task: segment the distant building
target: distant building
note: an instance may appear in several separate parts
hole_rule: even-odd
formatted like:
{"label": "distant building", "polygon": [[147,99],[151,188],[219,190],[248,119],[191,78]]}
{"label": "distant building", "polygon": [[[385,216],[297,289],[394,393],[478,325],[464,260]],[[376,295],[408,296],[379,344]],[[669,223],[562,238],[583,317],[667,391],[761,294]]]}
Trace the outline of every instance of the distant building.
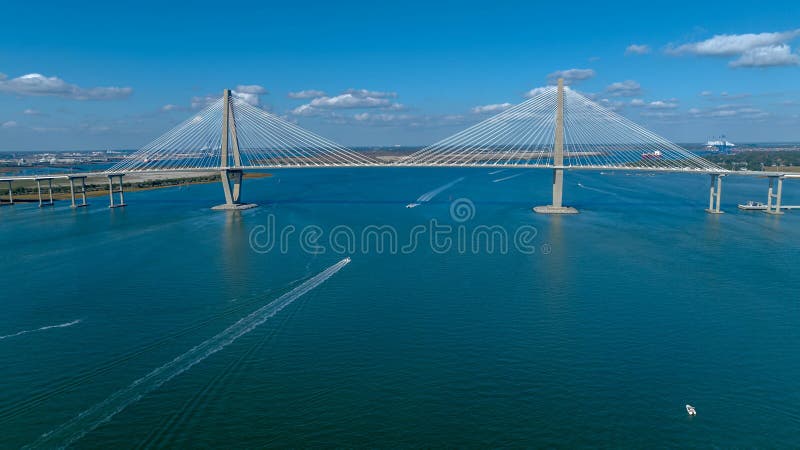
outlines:
{"label": "distant building", "polygon": [[709,140],[706,145],[706,149],[710,151],[722,153],[730,153],[735,146],[732,142],[728,141],[724,135],[723,135],[718,138]]}

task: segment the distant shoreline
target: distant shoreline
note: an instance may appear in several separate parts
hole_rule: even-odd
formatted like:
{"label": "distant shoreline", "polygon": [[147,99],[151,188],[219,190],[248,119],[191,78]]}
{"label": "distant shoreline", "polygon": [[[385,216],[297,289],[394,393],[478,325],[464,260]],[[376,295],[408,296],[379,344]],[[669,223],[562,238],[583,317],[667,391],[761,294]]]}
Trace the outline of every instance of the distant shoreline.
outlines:
{"label": "distant shoreline", "polygon": [[[147,178],[140,180],[132,180],[123,183],[124,192],[137,192],[161,189],[220,182],[220,175],[209,175],[203,176],[192,175],[191,177],[153,178]],[[30,181],[24,185],[15,189],[14,196],[14,202],[26,203],[39,201],[35,182]],[[86,184],[86,198],[92,198],[105,196],[109,194],[108,185],[104,183]],[[71,196],[68,183],[53,183],[53,200],[70,200]],[[243,178],[250,179],[266,178],[274,175],[267,173],[246,173]],[[49,195],[47,185],[42,185],[42,197],[49,199]],[[0,187],[0,194],[3,198],[3,202],[7,202],[7,192]],[[25,192],[16,192],[17,189],[24,189]],[[80,198],[80,194],[76,193],[76,197]]]}

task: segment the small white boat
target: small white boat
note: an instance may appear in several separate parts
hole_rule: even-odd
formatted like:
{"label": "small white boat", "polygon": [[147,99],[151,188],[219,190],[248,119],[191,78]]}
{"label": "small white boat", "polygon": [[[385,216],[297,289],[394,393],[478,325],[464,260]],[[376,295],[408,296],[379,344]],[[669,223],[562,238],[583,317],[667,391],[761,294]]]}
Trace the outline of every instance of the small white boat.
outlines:
{"label": "small white boat", "polygon": [[642,153],[642,159],[661,159],[662,157],[662,153],[660,150],[656,150],[652,152]]}
{"label": "small white boat", "polygon": [[761,202],[753,201],[751,200],[744,204],[740,204],[739,203],[738,208],[742,210],[767,210],[767,205]]}
{"label": "small white boat", "polygon": [[419,203],[411,203],[406,205],[406,208],[412,208],[416,207],[420,205]]}
{"label": "small white boat", "polygon": [[688,404],[686,406],[687,413],[692,416],[696,415],[696,409],[692,406]]}

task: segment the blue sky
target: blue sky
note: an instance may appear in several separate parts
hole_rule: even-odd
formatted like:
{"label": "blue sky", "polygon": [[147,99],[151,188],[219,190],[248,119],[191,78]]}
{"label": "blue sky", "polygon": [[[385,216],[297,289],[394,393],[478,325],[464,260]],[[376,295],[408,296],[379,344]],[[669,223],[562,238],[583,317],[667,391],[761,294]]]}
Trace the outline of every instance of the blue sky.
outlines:
{"label": "blue sky", "polygon": [[112,2],[6,2],[0,20],[0,150],[139,148],[185,118],[226,87],[236,88],[247,100],[345,145],[424,145],[440,139],[524,99],[525,92],[545,84],[559,71],[580,91],[676,142],[699,142],[723,133],[734,142],[800,140],[800,1],[723,2],[431,2],[270,2],[204,3],[136,2],[128,5]]}

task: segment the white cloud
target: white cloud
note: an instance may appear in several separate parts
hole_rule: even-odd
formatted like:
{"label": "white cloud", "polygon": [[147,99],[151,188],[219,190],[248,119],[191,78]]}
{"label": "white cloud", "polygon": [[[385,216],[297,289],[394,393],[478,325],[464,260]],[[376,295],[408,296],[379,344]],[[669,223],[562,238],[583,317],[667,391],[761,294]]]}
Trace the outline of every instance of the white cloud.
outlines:
{"label": "white cloud", "polygon": [[339,124],[380,127],[403,127],[411,129],[430,128],[435,128],[445,126],[450,126],[463,125],[474,122],[474,118],[468,118],[462,115],[418,115],[404,114],[382,113],[364,112],[351,115],[342,115],[335,113],[327,119],[330,122]]}
{"label": "white cloud", "polygon": [[668,48],[666,52],[674,54],[692,54],[708,56],[730,56],[744,53],[755,48],[787,43],[800,35],[800,29],[790,31],[769,33],[749,34],[716,35],[709,39],[703,41],[685,44],[674,48]]}
{"label": "white cloud", "polygon": [[720,93],[720,97],[724,97],[724,98],[729,100],[732,99],[737,99],[746,98],[751,96],[751,94],[747,93],[731,94],[725,91],[724,91]]}
{"label": "white cloud", "polygon": [[[268,90],[262,86],[258,85],[237,85],[235,89],[231,90],[232,96],[254,106],[261,106],[261,95],[268,95]],[[192,109],[203,109],[221,98],[221,96],[208,94],[203,96],[195,96],[191,98],[190,105]],[[166,105],[161,110],[168,111],[180,109],[177,105]]]}
{"label": "white cloud", "polygon": [[204,108],[214,102],[218,100],[221,96],[204,95],[206,96],[196,96],[191,98],[190,103],[192,109],[199,109]]}
{"label": "white cloud", "polygon": [[478,106],[471,108],[472,113],[479,114],[494,113],[498,113],[503,111],[513,106],[511,103],[506,102],[501,104],[493,104]]}
{"label": "white cloud", "polygon": [[268,94],[268,91],[263,86],[257,85],[237,85],[234,90],[240,93],[253,94]]}
{"label": "white cloud", "polygon": [[786,44],[780,44],[778,45],[772,45],[754,48],[746,51],[737,59],[729,63],[729,67],[763,67],[786,66],[793,66],[800,65],[800,56],[791,52],[791,47]]}
{"label": "white cloud", "polygon": [[260,106],[260,96],[268,94],[268,91],[263,87],[259,85],[237,85],[235,89],[232,90],[232,95],[253,106]]}
{"label": "white cloud", "polygon": [[295,108],[291,113],[294,115],[303,116],[307,116],[305,117],[317,115],[321,112],[320,111],[307,104],[305,104]]}
{"label": "white cloud", "polygon": [[1,127],[5,129],[14,128],[18,126],[17,122],[13,121],[5,121],[7,122],[3,122],[0,126]]}
{"label": "white cloud", "polygon": [[643,107],[650,110],[665,110],[674,109],[678,108],[677,100],[674,99],[667,101],[658,100],[650,102],[647,102],[640,99],[633,99],[630,103],[631,106],[638,107]]}
{"label": "white cloud", "polygon": [[770,116],[768,112],[755,108],[747,106],[727,105],[720,105],[716,107],[708,109],[703,109],[693,108],[688,111],[691,116],[696,117],[715,118],[719,119],[732,118],[739,118],[747,120],[756,120],[763,119]]}
{"label": "white cloud", "polygon": [[365,98],[369,97],[374,98],[397,98],[397,92],[391,92],[371,91],[364,89],[354,89],[350,88],[343,93],[345,94],[349,94],[355,97],[361,98]]}
{"label": "white cloud", "polygon": [[4,74],[0,79],[0,92],[17,95],[34,96],[56,96],[78,100],[108,100],[128,97],[134,91],[129,87],[102,87],[84,88],[68,83],[57,77],[49,77],[36,73],[32,73],[8,80]]}
{"label": "white cloud", "polygon": [[23,110],[23,114],[28,115],[36,116],[38,115],[42,115],[42,113],[38,110],[30,108]]}
{"label": "white cloud", "polygon": [[645,108],[652,109],[661,109],[659,110],[668,109],[674,109],[678,107],[678,104],[674,102],[667,102],[659,100],[648,103]]}
{"label": "white cloud", "polygon": [[545,87],[538,87],[530,90],[526,92],[523,96],[523,97],[528,98],[532,98],[537,96],[541,94],[547,93],[549,89]]}
{"label": "white cloud", "polygon": [[614,101],[607,98],[602,98],[596,101],[601,105],[613,111],[621,111],[625,107],[625,103],[618,101]]}
{"label": "white cloud", "polygon": [[650,53],[651,49],[648,45],[643,45],[631,44],[626,48],[625,55],[641,55]]}
{"label": "white cloud", "polygon": [[331,111],[342,109],[370,109],[401,110],[406,108],[402,105],[391,100],[398,95],[394,92],[371,91],[364,89],[348,89],[339,95],[333,96],[327,96],[325,95],[313,98],[309,103],[299,106],[292,111],[292,115],[303,116],[308,116],[323,115],[323,110]]}
{"label": "white cloud", "polygon": [[391,105],[391,101],[385,98],[365,96],[358,96],[350,93],[347,93],[332,97],[321,97],[313,99],[310,103],[310,106],[324,108],[366,108],[387,107]]}
{"label": "white cloud", "polygon": [[641,87],[639,83],[633,80],[625,80],[627,81],[613,83],[606,88],[606,93],[611,96],[620,97],[633,97],[641,95]]}
{"label": "white cloud", "polygon": [[294,92],[290,92],[286,95],[290,98],[297,99],[304,99],[320,97],[326,96],[326,92],[319,90],[310,89],[308,90],[303,90]]}
{"label": "white cloud", "polygon": [[161,109],[161,110],[166,112],[179,110],[182,109],[180,106],[172,104],[165,104]]}
{"label": "white cloud", "polygon": [[237,91],[231,91],[231,95],[253,106],[260,106],[260,98],[258,94],[254,94],[241,92]]}
{"label": "white cloud", "polygon": [[641,113],[641,116],[646,117],[660,119],[672,119],[676,118],[680,116],[677,112],[671,111],[648,111]]}
{"label": "white cloud", "polygon": [[47,127],[33,126],[29,128],[38,133],[60,133],[69,131],[69,129],[65,127]]}
{"label": "white cloud", "polygon": [[748,93],[730,93],[723,91],[716,95],[711,91],[702,91],[699,95],[708,101],[728,101],[742,99],[746,98],[751,97],[752,94]]}
{"label": "white cloud", "polygon": [[576,69],[572,69],[555,71],[547,75],[548,83],[553,84],[557,83],[558,78],[563,78],[566,85],[571,85],[594,77],[596,74],[593,69]]}
{"label": "white cloud", "polygon": [[406,114],[390,114],[384,113],[374,114],[366,112],[356,114],[352,117],[358,122],[376,124],[389,124],[407,122],[414,119],[414,117]]}

